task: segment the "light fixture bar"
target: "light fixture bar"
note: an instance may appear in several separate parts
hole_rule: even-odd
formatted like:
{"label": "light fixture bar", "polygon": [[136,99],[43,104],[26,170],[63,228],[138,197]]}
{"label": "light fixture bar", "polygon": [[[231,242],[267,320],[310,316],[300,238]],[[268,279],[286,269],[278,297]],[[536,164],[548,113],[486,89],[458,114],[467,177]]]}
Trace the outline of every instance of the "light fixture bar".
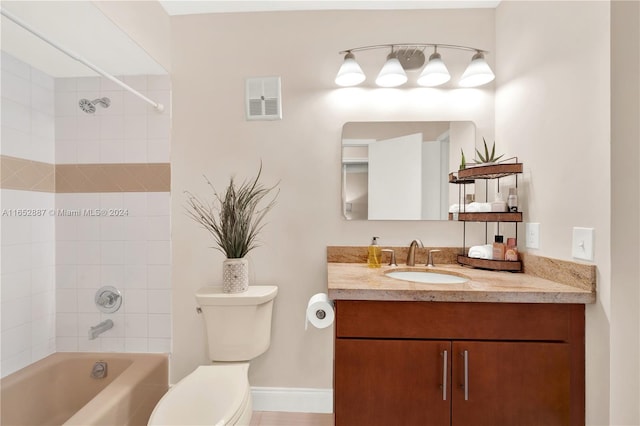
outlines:
{"label": "light fixture bar", "polygon": [[390,48],[399,50],[412,48],[424,50],[429,47],[434,48],[441,48],[462,50],[485,53],[489,53],[489,51],[473,47],[449,44],[431,43],[392,43],[388,44],[383,44],[364,46],[349,49],[337,52],[342,55],[347,53],[368,50]]}
{"label": "light fixture bar", "polygon": [[449,81],[451,76],[437,49],[453,49],[474,52],[471,63],[467,67],[458,84],[463,87],[476,87],[492,82],[495,76],[484,58],[488,51],[480,48],[450,44],[428,43],[389,43],[349,48],[338,53],[345,56],[345,60],[335,80],[339,86],[356,86],[365,80],[366,76],[355,60],[354,52],[381,49],[390,49],[391,53],[387,56],[387,60],[375,80],[377,85],[381,87],[397,87],[406,83],[408,79],[405,71],[421,68],[425,61],[425,51],[428,47],[433,49],[428,62],[422,71],[417,81],[420,86],[434,87],[439,86]]}

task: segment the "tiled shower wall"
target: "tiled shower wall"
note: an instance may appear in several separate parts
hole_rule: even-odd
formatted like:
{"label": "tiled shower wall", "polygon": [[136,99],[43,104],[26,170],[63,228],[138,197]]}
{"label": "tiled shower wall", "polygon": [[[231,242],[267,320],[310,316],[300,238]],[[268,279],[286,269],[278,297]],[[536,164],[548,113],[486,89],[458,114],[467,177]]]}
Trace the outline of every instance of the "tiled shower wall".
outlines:
{"label": "tiled shower wall", "polygon": [[[8,180],[11,185],[10,168],[3,163],[2,172],[3,185],[0,191],[1,233],[1,282],[0,297],[1,301],[0,354],[2,376],[38,360],[55,351],[55,218],[47,214],[39,215],[40,210],[47,212],[55,207],[55,194],[51,191],[35,191],[28,189],[9,189],[3,184]],[[1,59],[1,134],[0,155],[51,164],[54,163],[54,79],[3,52]],[[32,179],[33,186],[53,189],[51,172]],[[18,175],[12,187],[24,187],[26,182]]]}
{"label": "tiled shower wall", "polygon": [[[141,92],[165,105],[167,111],[160,113],[107,79],[96,77],[53,79],[2,52],[2,209],[44,209],[47,215],[40,217],[2,216],[2,364],[1,369],[4,376],[54,351],[106,351],[169,352],[171,347],[170,304],[169,166],[170,84],[168,76],[128,76],[120,78]],[[100,313],[94,303],[95,291],[104,284],[119,288],[123,296],[123,306],[114,314]],[[96,114],[86,114],[77,106],[80,98],[91,100],[106,96],[112,101],[108,109],[96,106]],[[114,320],[114,327],[93,340],[88,339],[88,329],[106,318]],[[55,185],[44,177],[45,184],[35,184],[43,170],[55,170]],[[40,86],[44,80],[48,95],[45,103]]]}

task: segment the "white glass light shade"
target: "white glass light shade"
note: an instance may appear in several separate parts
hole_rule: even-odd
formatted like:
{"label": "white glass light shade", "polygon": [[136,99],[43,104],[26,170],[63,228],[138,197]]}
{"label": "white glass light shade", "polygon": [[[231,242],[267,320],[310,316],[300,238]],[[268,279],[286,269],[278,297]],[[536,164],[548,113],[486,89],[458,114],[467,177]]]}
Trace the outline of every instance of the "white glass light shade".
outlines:
{"label": "white glass light shade", "polygon": [[471,62],[465,71],[459,83],[460,86],[465,87],[476,87],[490,82],[494,80],[495,76],[491,69],[485,60],[482,52],[477,52],[472,58]]}
{"label": "white glass light shade", "polygon": [[345,55],[345,59],[335,79],[335,83],[340,86],[346,87],[358,85],[364,81],[366,77],[358,63],[355,61],[355,56],[350,52]]}
{"label": "white glass light shade", "polygon": [[402,66],[393,53],[388,56],[387,60],[376,79],[376,85],[383,87],[397,87],[407,82],[408,78]]}
{"label": "white glass light shade", "polygon": [[451,77],[446,66],[442,60],[440,54],[435,52],[429,57],[429,61],[418,78],[417,83],[421,86],[433,87],[441,85],[449,81]]}

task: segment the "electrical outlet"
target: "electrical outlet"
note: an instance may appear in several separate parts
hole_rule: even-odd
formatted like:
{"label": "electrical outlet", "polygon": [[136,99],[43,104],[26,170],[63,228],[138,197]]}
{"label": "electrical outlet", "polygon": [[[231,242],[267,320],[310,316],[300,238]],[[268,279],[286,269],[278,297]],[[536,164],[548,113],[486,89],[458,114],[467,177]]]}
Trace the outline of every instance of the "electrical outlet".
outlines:
{"label": "electrical outlet", "polygon": [[575,258],[589,261],[593,261],[594,257],[594,228],[573,227],[572,250],[572,256]]}
{"label": "electrical outlet", "polygon": [[525,228],[526,236],[526,248],[539,249],[540,247],[540,223],[526,223],[526,230]]}

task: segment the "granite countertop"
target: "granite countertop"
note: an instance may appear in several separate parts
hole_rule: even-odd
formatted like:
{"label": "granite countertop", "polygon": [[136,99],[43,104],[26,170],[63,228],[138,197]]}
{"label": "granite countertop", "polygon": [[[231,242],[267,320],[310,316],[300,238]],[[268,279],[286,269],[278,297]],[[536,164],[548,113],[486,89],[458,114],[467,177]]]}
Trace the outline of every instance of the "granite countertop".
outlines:
{"label": "granite countertop", "polygon": [[[596,301],[595,289],[587,289],[560,283],[533,275],[522,273],[500,272],[469,268],[456,264],[441,264],[429,269],[424,266],[408,267],[401,265],[397,267],[383,266],[379,268],[370,268],[364,263],[340,263],[328,262],[328,297],[334,300],[365,300],[410,301],[476,302],[527,303],[567,303],[590,304]],[[426,270],[464,276],[470,280],[461,284],[426,284],[401,280],[388,277],[384,273],[395,269],[406,269]]]}

